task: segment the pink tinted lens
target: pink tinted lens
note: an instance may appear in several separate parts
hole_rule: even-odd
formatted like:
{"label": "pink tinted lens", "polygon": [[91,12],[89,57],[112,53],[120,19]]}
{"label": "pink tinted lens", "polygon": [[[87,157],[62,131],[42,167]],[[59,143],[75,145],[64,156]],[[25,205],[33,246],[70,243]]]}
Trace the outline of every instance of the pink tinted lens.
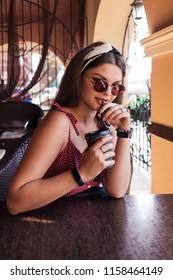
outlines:
{"label": "pink tinted lens", "polygon": [[94,90],[98,92],[103,92],[107,90],[108,86],[108,85],[105,81],[101,80],[97,79],[99,80],[95,80],[94,85]]}

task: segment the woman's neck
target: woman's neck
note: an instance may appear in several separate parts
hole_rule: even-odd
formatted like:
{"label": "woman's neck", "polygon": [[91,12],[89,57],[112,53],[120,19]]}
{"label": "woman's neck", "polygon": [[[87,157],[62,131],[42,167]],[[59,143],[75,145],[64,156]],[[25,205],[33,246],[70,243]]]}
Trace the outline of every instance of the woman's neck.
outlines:
{"label": "woman's neck", "polygon": [[75,107],[69,107],[65,108],[65,110],[72,114],[76,118],[79,123],[81,123],[86,126],[90,126],[96,123],[97,121],[96,115],[96,111],[92,111],[85,107],[81,105],[79,105]]}

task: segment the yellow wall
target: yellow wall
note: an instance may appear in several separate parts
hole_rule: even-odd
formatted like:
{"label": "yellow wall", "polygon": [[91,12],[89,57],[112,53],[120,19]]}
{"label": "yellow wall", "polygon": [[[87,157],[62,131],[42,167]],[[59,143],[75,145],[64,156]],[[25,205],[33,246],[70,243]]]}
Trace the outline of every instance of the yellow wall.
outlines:
{"label": "yellow wall", "polygon": [[[151,35],[142,41],[143,47],[144,45],[146,55],[152,57],[152,66],[151,89],[151,123],[155,123],[169,127],[173,136],[173,0],[168,0],[164,1],[160,0],[143,0],[144,5]],[[152,165],[152,188],[151,192],[156,194],[165,193],[173,193],[173,142],[152,134],[151,137]]]}
{"label": "yellow wall", "polygon": [[[165,125],[171,127],[173,127],[173,53],[153,57],[152,62],[153,67],[152,70],[152,85],[151,104],[152,110],[151,121],[157,123]],[[173,193],[173,142],[169,141],[153,135],[152,140],[152,193]],[[171,132],[173,133],[173,128]]]}
{"label": "yellow wall", "polygon": [[151,104],[152,108],[151,117],[152,122],[157,122],[155,123],[163,124],[168,126],[173,127],[173,52],[171,53],[157,56],[152,58],[152,81],[151,79],[152,87]]}
{"label": "yellow wall", "polygon": [[85,5],[85,15],[88,20],[87,20],[86,24],[87,26],[85,31],[86,33],[85,39],[87,36],[88,42],[84,42],[84,46],[85,45],[93,43],[94,39],[93,38],[94,36],[95,22],[97,15],[98,10],[100,5],[101,0],[86,0]]}
{"label": "yellow wall", "polygon": [[147,18],[148,23],[151,34],[160,30],[166,27],[171,25],[173,22],[173,1],[171,0],[142,0],[146,12]]}
{"label": "yellow wall", "polygon": [[131,5],[131,0],[121,1],[123,0],[101,0],[96,20],[94,34],[94,41],[100,40],[112,43],[120,52],[122,52],[122,48],[123,40],[125,29],[126,24],[131,8],[130,3]]}
{"label": "yellow wall", "polygon": [[173,144],[172,142],[153,135],[152,138],[152,187],[151,192],[155,194],[168,193],[173,193]]}

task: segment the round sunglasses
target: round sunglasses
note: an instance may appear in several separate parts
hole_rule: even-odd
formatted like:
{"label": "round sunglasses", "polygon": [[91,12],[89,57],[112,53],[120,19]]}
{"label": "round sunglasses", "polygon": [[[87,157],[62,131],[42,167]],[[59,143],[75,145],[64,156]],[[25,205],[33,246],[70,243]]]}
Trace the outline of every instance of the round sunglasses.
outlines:
{"label": "round sunglasses", "polygon": [[116,96],[120,93],[123,93],[125,91],[125,87],[123,85],[115,84],[111,85],[105,81],[99,78],[91,78],[94,80],[92,81],[90,78],[86,73],[83,74],[89,79],[91,83],[93,83],[93,87],[95,91],[100,93],[104,92],[108,89],[109,85],[111,87],[111,91],[112,95]]}

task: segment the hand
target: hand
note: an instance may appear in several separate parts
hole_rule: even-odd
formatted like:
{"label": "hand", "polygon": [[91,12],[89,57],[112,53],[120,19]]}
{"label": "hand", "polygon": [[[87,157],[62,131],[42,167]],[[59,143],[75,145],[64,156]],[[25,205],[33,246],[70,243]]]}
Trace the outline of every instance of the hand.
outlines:
{"label": "hand", "polygon": [[112,140],[112,136],[108,137],[105,137],[99,140],[94,144],[90,147],[85,150],[82,155],[82,162],[78,169],[83,181],[88,181],[94,178],[100,174],[105,168],[112,166],[115,162],[113,159],[109,160],[108,159],[115,156],[115,151],[114,153],[115,145],[111,142],[110,141]]}
{"label": "hand", "polygon": [[130,114],[128,110],[124,108],[122,104],[112,103],[107,103],[102,106],[98,114],[96,115],[99,117],[105,122],[111,123],[114,126],[119,128],[120,129],[129,130],[130,128]]}

